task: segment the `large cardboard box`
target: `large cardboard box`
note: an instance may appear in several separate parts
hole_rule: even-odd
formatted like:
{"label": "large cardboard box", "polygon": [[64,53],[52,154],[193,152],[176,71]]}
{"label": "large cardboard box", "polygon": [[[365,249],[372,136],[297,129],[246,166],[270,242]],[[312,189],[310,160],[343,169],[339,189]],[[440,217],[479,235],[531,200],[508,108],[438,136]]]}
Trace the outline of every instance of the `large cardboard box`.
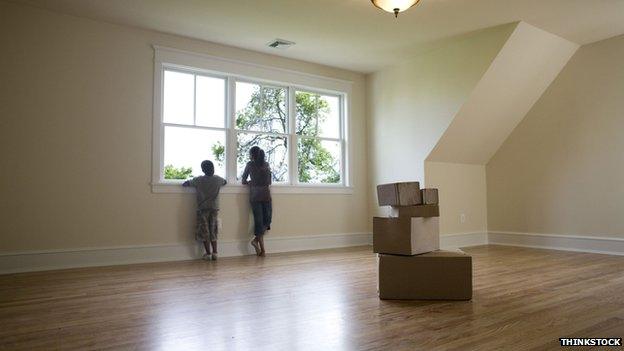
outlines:
{"label": "large cardboard box", "polygon": [[375,217],[373,222],[373,252],[378,253],[405,255],[414,255],[433,251],[439,249],[439,217],[414,217],[416,218],[404,217],[395,218],[389,217]]}
{"label": "large cardboard box", "polygon": [[439,217],[439,205],[417,205],[415,206],[393,206],[391,209],[390,216],[393,217]]}
{"label": "large cardboard box", "polygon": [[472,257],[460,251],[441,251],[441,250],[414,256],[403,256],[382,254],[378,254],[378,290],[380,299],[401,299],[410,300],[414,299],[433,300],[470,300],[472,296]]}
{"label": "large cardboard box", "polygon": [[421,194],[422,204],[438,204],[439,200],[438,195],[438,189],[432,188],[424,188],[426,189],[421,189]]}
{"label": "large cardboard box", "polygon": [[377,190],[378,200],[379,206],[408,206],[421,204],[421,199],[420,186],[419,182],[401,182],[399,183],[394,183],[378,185]]}

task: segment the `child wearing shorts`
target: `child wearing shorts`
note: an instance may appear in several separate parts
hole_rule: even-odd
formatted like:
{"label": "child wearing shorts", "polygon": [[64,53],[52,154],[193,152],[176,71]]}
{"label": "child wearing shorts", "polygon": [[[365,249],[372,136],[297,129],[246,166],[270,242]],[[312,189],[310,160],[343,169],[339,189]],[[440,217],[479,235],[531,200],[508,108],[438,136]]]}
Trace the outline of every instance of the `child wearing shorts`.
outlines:
{"label": "child wearing shorts", "polygon": [[195,187],[197,195],[197,218],[196,239],[203,243],[206,253],[203,257],[204,260],[217,260],[217,248],[218,224],[219,198],[220,188],[227,184],[226,180],[214,174],[214,166],[212,162],[208,160],[204,160],[201,164],[201,168],[205,175],[196,177],[183,183],[184,187]]}

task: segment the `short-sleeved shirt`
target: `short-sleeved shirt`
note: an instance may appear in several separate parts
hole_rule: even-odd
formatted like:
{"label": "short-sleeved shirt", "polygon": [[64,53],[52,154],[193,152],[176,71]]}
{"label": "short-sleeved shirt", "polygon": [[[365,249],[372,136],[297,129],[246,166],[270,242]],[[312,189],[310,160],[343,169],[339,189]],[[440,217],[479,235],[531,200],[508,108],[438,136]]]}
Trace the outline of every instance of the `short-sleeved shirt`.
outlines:
{"label": "short-sleeved shirt", "polygon": [[197,198],[197,206],[198,210],[219,210],[219,196],[220,188],[226,184],[226,181],[222,178],[216,175],[210,176],[203,175],[194,178],[189,181],[189,185],[196,188]]}
{"label": "short-sleeved shirt", "polygon": [[241,179],[245,182],[249,176],[250,180],[250,202],[266,202],[271,201],[270,186],[272,182],[272,176],[269,164],[266,162],[260,165],[253,161],[249,161],[246,166]]}

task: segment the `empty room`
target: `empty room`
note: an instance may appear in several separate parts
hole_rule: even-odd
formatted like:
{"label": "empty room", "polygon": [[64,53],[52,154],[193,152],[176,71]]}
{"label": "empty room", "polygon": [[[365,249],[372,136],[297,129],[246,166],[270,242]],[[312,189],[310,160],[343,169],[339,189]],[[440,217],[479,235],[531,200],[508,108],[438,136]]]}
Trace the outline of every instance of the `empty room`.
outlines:
{"label": "empty room", "polygon": [[0,0],[0,350],[621,350],[624,333],[624,181],[624,0],[25,0]]}

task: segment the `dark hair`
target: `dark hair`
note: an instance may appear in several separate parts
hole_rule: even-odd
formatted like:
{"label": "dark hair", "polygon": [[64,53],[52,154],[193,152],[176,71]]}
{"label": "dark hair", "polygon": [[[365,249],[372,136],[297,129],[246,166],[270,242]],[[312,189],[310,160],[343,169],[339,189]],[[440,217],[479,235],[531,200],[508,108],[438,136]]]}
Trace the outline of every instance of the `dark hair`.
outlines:
{"label": "dark hair", "polygon": [[263,165],[265,162],[265,152],[261,148],[257,146],[253,146],[249,151],[252,161],[258,165]]}
{"label": "dark hair", "polygon": [[205,175],[210,176],[214,175],[214,165],[211,161],[207,160],[205,160],[201,162],[201,168]]}

